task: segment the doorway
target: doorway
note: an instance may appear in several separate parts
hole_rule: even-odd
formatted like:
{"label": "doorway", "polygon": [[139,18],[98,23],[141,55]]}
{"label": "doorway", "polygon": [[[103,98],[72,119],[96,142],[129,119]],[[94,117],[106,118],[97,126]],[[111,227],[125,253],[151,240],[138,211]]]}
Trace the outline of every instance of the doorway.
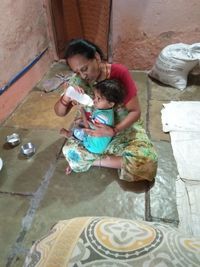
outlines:
{"label": "doorway", "polygon": [[52,20],[52,24],[56,51],[59,59],[63,58],[65,46],[68,41],[74,38],[84,38],[89,40],[95,43],[100,46],[104,53],[107,58],[109,45],[108,44],[109,39],[110,21],[110,17],[112,0],[50,0],[50,8]]}

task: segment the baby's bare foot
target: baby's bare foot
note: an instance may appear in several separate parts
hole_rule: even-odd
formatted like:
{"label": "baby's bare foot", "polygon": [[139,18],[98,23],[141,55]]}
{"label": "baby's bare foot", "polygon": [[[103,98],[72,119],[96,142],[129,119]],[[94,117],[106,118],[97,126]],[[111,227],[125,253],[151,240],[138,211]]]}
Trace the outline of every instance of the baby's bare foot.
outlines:
{"label": "baby's bare foot", "polygon": [[72,172],[72,170],[70,166],[68,165],[65,170],[65,174],[68,175]]}
{"label": "baby's bare foot", "polygon": [[66,137],[67,138],[71,136],[71,132],[63,128],[60,130],[60,135]]}

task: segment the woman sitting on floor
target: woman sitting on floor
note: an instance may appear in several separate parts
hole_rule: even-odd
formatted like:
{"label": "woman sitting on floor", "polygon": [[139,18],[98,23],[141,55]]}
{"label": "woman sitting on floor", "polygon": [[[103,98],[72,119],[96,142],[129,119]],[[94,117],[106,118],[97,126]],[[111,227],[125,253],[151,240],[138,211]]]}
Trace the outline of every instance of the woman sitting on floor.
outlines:
{"label": "woman sitting on floor", "polygon": [[[96,45],[85,39],[74,39],[66,46],[65,58],[68,65],[76,74],[69,80],[69,85],[75,86],[78,91],[93,95],[93,87],[95,83],[107,79],[116,79],[123,84],[125,92],[125,97],[122,105],[115,110],[115,126],[113,127],[101,124],[92,129],[85,129],[86,133],[92,136],[109,136],[114,137],[108,146],[103,155],[94,154],[84,149],[76,149],[77,153],[71,155],[77,162],[77,172],[86,171],[92,166],[99,166],[119,169],[120,179],[128,181],[148,180],[151,181],[155,177],[157,168],[157,155],[153,146],[147,135],[140,118],[140,107],[137,95],[137,88],[127,68],[121,64],[111,64],[105,61],[101,49]],[[58,116],[66,116],[73,106],[71,99],[64,94],[55,104],[55,111]],[[73,139],[69,138],[64,146],[63,153],[68,146],[78,146]],[[85,161],[79,160],[83,158],[87,159]]]}

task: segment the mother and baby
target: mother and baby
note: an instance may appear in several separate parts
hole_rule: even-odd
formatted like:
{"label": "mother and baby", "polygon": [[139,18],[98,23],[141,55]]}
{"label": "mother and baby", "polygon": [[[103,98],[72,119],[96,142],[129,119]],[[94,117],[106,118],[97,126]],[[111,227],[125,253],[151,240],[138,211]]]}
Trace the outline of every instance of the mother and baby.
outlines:
{"label": "mother and baby", "polygon": [[[82,119],[71,131],[65,129],[61,129],[61,134],[67,137],[67,141],[63,148],[63,153],[68,163],[65,173],[69,174],[72,170],[75,172],[82,172],[86,171],[92,166],[97,166],[119,169],[119,178],[126,181],[153,180],[156,174],[157,166],[157,155],[153,146],[147,135],[140,118],[141,112],[137,94],[137,88],[127,68],[121,64],[109,63],[104,60],[104,56],[101,50],[96,44],[84,39],[74,39],[66,46],[65,56],[66,62],[71,69],[75,73],[67,84],[73,86],[78,92],[87,94],[93,98],[94,105],[89,115],[87,107],[80,107],[80,111]],[[57,116],[66,116],[73,106],[75,102],[64,93],[56,103],[54,108]]]}

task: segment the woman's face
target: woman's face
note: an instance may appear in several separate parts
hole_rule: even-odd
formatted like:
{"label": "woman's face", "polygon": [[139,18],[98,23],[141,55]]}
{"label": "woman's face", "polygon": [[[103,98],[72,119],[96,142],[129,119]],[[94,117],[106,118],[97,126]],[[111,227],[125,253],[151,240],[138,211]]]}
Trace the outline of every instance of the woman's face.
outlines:
{"label": "woman's face", "polygon": [[97,79],[100,74],[100,58],[98,54],[97,53],[94,59],[88,59],[81,55],[75,55],[67,59],[68,64],[73,71],[83,79],[87,81],[86,82],[90,83],[94,83]]}

